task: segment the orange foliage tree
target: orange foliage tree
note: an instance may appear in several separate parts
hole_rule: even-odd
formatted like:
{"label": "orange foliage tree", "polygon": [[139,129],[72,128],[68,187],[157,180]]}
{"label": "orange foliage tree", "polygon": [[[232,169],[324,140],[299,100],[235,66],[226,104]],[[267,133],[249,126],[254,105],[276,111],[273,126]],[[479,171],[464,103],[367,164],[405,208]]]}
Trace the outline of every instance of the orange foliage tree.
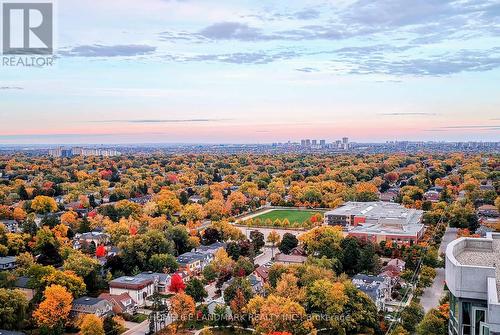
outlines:
{"label": "orange foliage tree", "polygon": [[44,292],[44,299],[33,313],[33,316],[37,325],[42,328],[54,331],[56,333],[62,333],[63,328],[68,318],[72,305],[73,297],[63,286],[57,285],[51,285],[46,288]]}

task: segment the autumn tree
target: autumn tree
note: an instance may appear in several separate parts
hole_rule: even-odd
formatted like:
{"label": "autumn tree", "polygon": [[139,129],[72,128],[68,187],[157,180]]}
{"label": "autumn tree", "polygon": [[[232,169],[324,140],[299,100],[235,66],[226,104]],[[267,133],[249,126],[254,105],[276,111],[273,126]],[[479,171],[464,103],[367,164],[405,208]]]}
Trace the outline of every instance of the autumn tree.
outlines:
{"label": "autumn tree", "polygon": [[79,222],[78,221],[78,215],[76,212],[72,211],[68,211],[68,212],[63,213],[60,218],[60,222],[65,225],[69,226],[74,230],[76,230],[78,226]]}
{"label": "autumn tree", "polygon": [[15,220],[19,223],[23,221],[27,218],[27,214],[24,210],[24,209],[20,207],[16,207],[13,211],[13,216],[14,220]]}
{"label": "autumn tree", "polygon": [[274,257],[274,249],[276,245],[277,244],[278,244],[280,240],[280,236],[275,230],[271,231],[267,237],[266,241],[271,244],[272,252],[272,260]]}
{"label": "autumn tree", "polygon": [[40,214],[44,214],[57,211],[57,204],[53,198],[46,196],[36,196],[31,203],[31,209]]}
{"label": "autumn tree", "polygon": [[33,317],[37,325],[42,328],[55,334],[62,334],[65,324],[68,319],[72,304],[73,299],[70,293],[63,287],[59,285],[51,285],[46,288],[44,294],[44,299],[33,313]]}
{"label": "autumn tree", "polygon": [[184,291],[186,287],[186,285],[183,280],[179,274],[176,274],[172,275],[170,284],[169,289],[171,292],[175,292],[176,293]]}
{"label": "autumn tree", "polygon": [[52,272],[41,279],[41,284],[46,287],[53,285],[58,285],[64,287],[69,292],[70,292],[75,299],[85,294],[86,292],[86,286],[82,278],[78,276],[72,271],[57,271]]}
{"label": "autumn tree", "polygon": [[205,216],[206,214],[204,209],[202,205],[194,203],[195,204],[189,204],[184,207],[181,213],[181,217],[184,221],[189,222],[198,222],[202,220]]}
{"label": "autumn tree", "polygon": [[155,201],[158,207],[159,214],[166,214],[167,218],[171,218],[175,213],[181,210],[181,204],[175,193],[168,189],[164,188],[154,197],[154,201]]}
{"label": "autumn tree", "polygon": [[181,327],[194,316],[195,310],[195,302],[192,297],[182,292],[175,295],[170,299],[171,311],[172,316],[176,322]]}
{"label": "autumn tree", "polygon": [[105,332],[103,326],[103,321],[97,316],[93,314],[84,314],[86,315],[82,318],[79,328],[80,326],[80,335],[105,335]]}
{"label": "autumn tree", "polygon": [[249,301],[245,310],[249,314],[255,316],[250,319],[258,332],[266,334],[277,331],[286,331],[295,334],[308,334],[313,327],[308,321],[304,321],[306,315],[303,307],[299,304],[287,298],[279,297],[271,294],[268,298],[257,296]]}
{"label": "autumn tree", "polygon": [[222,219],[226,213],[226,210],[224,202],[220,199],[212,199],[207,202],[204,206],[204,210],[209,218],[216,221]]}

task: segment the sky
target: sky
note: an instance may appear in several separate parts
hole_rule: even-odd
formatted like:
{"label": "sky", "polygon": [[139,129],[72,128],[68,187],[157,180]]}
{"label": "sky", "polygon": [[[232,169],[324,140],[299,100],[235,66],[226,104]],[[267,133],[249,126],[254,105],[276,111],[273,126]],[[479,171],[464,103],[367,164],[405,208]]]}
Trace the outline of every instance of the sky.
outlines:
{"label": "sky", "polygon": [[381,142],[389,140],[499,141],[500,134],[500,0],[338,0],[334,1],[188,0],[57,0],[55,17],[56,62],[52,67],[0,67],[0,144],[81,143],[266,143],[314,138],[330,141],[346,136],[356,142]]}

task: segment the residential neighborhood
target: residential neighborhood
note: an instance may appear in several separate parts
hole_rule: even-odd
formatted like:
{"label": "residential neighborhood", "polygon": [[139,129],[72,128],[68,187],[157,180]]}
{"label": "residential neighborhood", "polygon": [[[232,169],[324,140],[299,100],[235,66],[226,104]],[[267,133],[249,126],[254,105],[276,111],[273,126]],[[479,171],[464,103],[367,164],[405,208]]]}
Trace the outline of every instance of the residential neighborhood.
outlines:
{"label": "residential neighborhood", "polygon": [[[195,333],[204,327],[230,326],[248,328],[263,334],[269,331],[287,331],[293,334],[307,334],[312,329],[327,328],[355,335],[367,331],[396,333],[402,328],[420,335],[428,317],[436,317],[447,330],[454,321],[435,314],[448,307],[451,292],[459,299],[469,299],[449,283],[457,274],[448,270],[453,262],[468,264],[464,255],[483,259],[475,250],[452,254],[457,260],[450,263],[449,249],[452,241],[490,239],[500,229],[497,190],[480,186],[498,182],[498,159],[490,157],[478,166],[476,157],[450,158],[444,163],[430,155],[395,157],[395,172],[386,167],[384,173],[377,172],[388,163],[382,156],[367,156],[350,178],[361,178],[351,186],[345,181],[306,179],[294,181],[287,171],[295,168],[298,177],[311,174],[316,164],[326,158],[312,158],[307,171],[283,158],[276,171],[266,174],[266,187],[258,172],[268,161],[257,155],[254,159],[255,170],[253,182],[236,179],[230,169],[207,170],[200,178],[182,180],[189,169],[189,159],[181,156],[168,165],[168,173],[159,174],[160,169],[142,171],[159,185],[146,185],[133,168],[121,166],[123,157],[95,162],[91,157],[85,158],[88,162],[77,171],[70,169],[66,161],[58,161],[59,169],[73,171],[60,181],[46,172],[40,174],[15,160],[2,163],[1,168],[18,178],[3,184],[5,204],[1,205],[0,246],[0,293],[10,301],[17,301],[20,315],[29,314],[29,322],[15,316],[0,315],[9,331],[31,332],[46,329],[58,334],[75,332],[89,322],[114,334]],[[301,312],[298,320],[276,326],[254,319],[252,314],[267,313],[265,305],[288,314],[287,308]],[[363,320],[335,323],[322,321],[306,322],[307,315],[333,315],[359,313],[366,316]],[[484,313],[483,329],[496,330],[495,317]],[[374,181],[361,181],[368,162],[373,165]],[[103,185],[97,190],[80,193],[79,188],[91,182]],[[126,196],[125,181],[134,180],[135,190]],[[487,277],[483,283],[494,288],[498,284]],[[216,165],[217,160],[208,156],[206,165]],[[48,158],[31,158],[40,165]],[[418,319],[409,324],[411,314]],[[455,326],[460,327],[458,313]],[[242,176],[247,168],[240,166]]]}

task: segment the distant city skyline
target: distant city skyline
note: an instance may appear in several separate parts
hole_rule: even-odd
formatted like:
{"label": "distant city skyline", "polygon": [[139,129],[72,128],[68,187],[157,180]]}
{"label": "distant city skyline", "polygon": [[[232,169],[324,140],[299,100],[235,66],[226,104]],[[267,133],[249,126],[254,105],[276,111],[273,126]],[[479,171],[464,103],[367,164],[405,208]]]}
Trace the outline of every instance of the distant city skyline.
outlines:
{"label": "distant city skyline", "polygon": [[498,141],[500,137],[499,93],[500,61],[499,8],[495,1],[377,0],[345,0],[333,2],[318,0],[271,3],[264,1],[182,1],[168,0],[120,1],[66,0],[57,2],[56,21],[57,59],[54,67],[38,68],[0,67],[0,144],[255,143],[298,141],[304,138],[332,141],[345,136],[356,142],[382,142],[394,140],[427,141]]}

